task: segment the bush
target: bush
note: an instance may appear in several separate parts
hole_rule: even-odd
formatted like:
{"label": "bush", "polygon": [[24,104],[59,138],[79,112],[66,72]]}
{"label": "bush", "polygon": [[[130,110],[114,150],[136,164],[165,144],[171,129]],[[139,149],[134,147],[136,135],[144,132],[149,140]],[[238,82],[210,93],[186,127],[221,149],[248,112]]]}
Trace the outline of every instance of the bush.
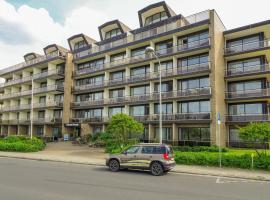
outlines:
{"label": "bush", "polygon": [[[219,147],[214,145],[212,146],[193,146],[195,147],[187,146],[179,146],[173,147],[174,151],[187,152],[219,152]],[[228,149],[223,147],[221,148],[221,152],[228,152]]]}
{"label": "bush", "polygon": [[[190,152],[176,152],[175,155],[175,161],[179,164],[194,165],[215,166],[219,166],[219,154],[217,153],[197,152],[198,153]],[[228,167],[232,167],[250,169],[251,167],[251,158],[250,154],[239,155],[233,154],[222,154],[222,166]],[[255,156],[254,159],[254,169],[259,169],[270,170],[270,156],[258,157],[260,156]]]}
{"label": "bush", "polygon": [[45,147],[45,143],[40,139],[34,137],[31,139],[24,136],[9,136],[3,139],[0,139],[0,151],[5,151],[24,152],[34,152],[43,150]]}

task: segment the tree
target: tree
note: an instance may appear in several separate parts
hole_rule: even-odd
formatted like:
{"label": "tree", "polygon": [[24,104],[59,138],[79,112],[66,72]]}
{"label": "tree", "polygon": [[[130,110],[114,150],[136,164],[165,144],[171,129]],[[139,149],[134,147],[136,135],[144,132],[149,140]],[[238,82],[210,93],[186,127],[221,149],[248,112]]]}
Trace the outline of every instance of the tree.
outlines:
{"label": "tree", "polygon": [[258,151],[256,147],[256,142],[261,143],[264,148],[264,155],[266,155],[267,145],[269,144],[270,140],[270,123],[266,122],[253,122],[248,125],[244,127],[241,127],[240,130],[239,134],[240,138],[244,140],[245,141],[251,142],[252,145],[253,143],[253,147],[259,156],[263,155]]}
{"label": "tree", "polygon": [[[100,139],[104,142],[105,146],[105,151],[109,153],[118,153],[129,146],[137,143],[139,138],[143,133],[144,129],[143,124],[138,122],[131,117],[125,114],[115,114],[109,122],[109,123],[105,131],[100,135]],[[132,140],[129,139],[134,139]]]}

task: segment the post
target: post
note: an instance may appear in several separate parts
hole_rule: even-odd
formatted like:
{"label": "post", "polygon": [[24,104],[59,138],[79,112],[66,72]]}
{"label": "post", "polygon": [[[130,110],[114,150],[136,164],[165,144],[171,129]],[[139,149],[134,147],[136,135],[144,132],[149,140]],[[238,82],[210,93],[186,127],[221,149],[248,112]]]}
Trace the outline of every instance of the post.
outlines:
{"label": "post", "polygon": [[32,140],[33,132],[33,91],[34,89],[33,78],[32,76],[31,84],[32,82],[31,95],[31,109],[30,124],[30,137]]}
{"label": "post", "polygon": [[156,55],[157,60],[158,58],[159,66],[159,116],[160,114],[159,121],[159,134],[160,144],[162,144],[162,92],[161,94],[162,90],[162,86],[161,71],[161,65],[160,60]]}
{"label": "post", "polygon": [[221,139],[220,128],[221,122],[220,118],[220,114],[219,111],[217,116],[218,120],[217,118],[218,126],[218,138],[219,146],[218,144],[219,148],[219,167],[221,168],[222,167],[222,163],[221,150]]}

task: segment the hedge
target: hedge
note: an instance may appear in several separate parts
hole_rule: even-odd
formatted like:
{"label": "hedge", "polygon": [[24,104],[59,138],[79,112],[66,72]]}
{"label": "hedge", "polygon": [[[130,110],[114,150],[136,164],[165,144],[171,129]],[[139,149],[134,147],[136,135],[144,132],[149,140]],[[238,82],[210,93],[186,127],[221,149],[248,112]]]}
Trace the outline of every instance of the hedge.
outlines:
{"label": "hedge", "polygon": [[[219,147],[214,145],[212,146],[193,146],[195,147],[187,146],[177,146],[173,147],[174,151],[187,152],[219,152]],[[228,152],[228,149],[223,147],[221,148],[221,152]]]}
{"label": "hedge", "polygon": [[[219,166],[219,155],[218,153],[196,152],[197,153],[191,152],[176,152],[175,155],[175,160],[177,164],[195,165],[214,166]],[[252,160],[250,155],[248,154],[242,155],[228,154],[224,153],[226,154],[222,154],[222,166],[228,167],[232,167],[250,169],[252,164]],[[255,156],[254,159],[254,163],[253,168],[256,169],[270,170],[270,156],[265,156],[261,157]]]}
{"label": "hedge", "polygon": [[35,152],[43,150],[45,147],[45,143],[40,139],[34,137],[31,139],[24,136],[9,136],[3,139],[0,139],[0,151],[4,151],[23,152]]}

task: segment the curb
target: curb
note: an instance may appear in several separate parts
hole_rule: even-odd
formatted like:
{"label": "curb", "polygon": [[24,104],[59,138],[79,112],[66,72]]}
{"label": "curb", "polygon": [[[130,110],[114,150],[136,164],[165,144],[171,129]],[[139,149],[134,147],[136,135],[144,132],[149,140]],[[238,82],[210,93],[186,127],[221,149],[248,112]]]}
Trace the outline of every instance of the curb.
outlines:
{"label": "curb", "polygon": [[[230,175],[223,175],[225,174],[219,175],[215,173],[203,173],[201,172],[199,173],[187,171],[177,170],[172,170],[171,172],[179,174],[193,175],[210,176],[220,178],[220,177],[229,178],[242,179],[255,181],[259,181],[268,182],[270,183],[270,179],[269,179],[262,177],[249,177]],[[28,160],[45,161],[55,162],[68,163],[84,165],[95,166],[100,166],[104,167],[106,166],[105,164],[89,162],[69,161],[52,159],[42,158],[33,158],[16,156],[4,155],[0,155],[0,158],[11,158]]]}

